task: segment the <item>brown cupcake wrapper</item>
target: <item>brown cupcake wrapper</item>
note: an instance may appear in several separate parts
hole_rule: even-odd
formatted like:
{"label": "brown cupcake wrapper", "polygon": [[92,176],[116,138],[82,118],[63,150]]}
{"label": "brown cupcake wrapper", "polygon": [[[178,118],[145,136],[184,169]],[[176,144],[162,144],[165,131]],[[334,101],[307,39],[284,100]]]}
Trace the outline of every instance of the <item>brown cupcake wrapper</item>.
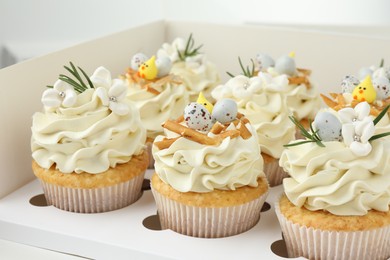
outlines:
{"label": "brown cupcake wrapper", "polygon": [[155,161],[152,154],[152,149],[153,143],[151,142],[147,142],[146,145],[146,149],[144,149],[148,152],[149,156],[149,160],[148,169],[154,169],[154,165]]}
{"label": "brown cupcake wrapper", "polygon": [[144,178],[144,173],[143,173],[128,181],[107,187],[88,189],[72,188],[64,187],[49,183],[44,182],[40,180],[48,204],[63,210],[72,212],[83,213],[97,213],[111,211],[125,207],[135,202],[141,197],[142,193],[141,189]]}
{"label": "brown cupcake wrapper", "polygon": [[279,200],[275,204],[275,211],[279,221],[284,237],[289,257],[293,258],[301,256],[310,259],[340,259],[347,260],[380,259],[389,259],[390,255],[390,226],[364,231],[328,231],[305,227],[288,220],[280,211]]}
{"label": "brown cupcake wrapper", "polygon": [[284,172],[283,168],[279,166],[279,159],[276,159],[271,162],[264,162],[264,169],[263,169],[267,179],[270,186],[271,187],[273,187],[282,184],[284,178],[288,177],[288,174]]}
{"label": "brown cupcake wrapper", "polygon": [[151,187],[157,206],[162,229],[170,229],[181,234],[195,237],[208,238],[213,238],[226,237],[242,233],[250,229],[257,224],[260,218],[260,212],[267,196],[268,192],[262,195],[258,198],[242,205],[216,208],[189,206],[170,199],[162,195]]}

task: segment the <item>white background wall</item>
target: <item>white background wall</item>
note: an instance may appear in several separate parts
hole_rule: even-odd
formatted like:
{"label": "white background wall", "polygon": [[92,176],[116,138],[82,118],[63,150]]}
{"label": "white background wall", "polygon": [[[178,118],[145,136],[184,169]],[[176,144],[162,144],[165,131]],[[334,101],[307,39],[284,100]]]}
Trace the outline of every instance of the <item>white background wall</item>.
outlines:
{"label": "white background wall", "polygon": [[[336,29],[332,26],[373,26],[380,27],[373,30],[377,36],[382,33],[381,26],[390,26],[390,1],[386,0],[262,0],[109,0],[0,0],[0,48],[5,45],[8,51],[22,59],[44,54],[48,52],[124,29],[164,18],[176,20],[204,21],[218,23],[256,23],[289,26],[316,26],[321,29]],[[345,27],[344,31],[351,31],[350,27]]]}

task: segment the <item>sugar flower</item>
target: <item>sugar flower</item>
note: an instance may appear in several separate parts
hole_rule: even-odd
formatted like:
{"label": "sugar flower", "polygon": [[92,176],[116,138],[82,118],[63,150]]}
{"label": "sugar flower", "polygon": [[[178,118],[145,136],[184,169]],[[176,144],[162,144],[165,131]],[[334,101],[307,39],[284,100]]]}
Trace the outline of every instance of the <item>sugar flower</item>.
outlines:
{"label": "sugar flower", "polygon": [[366,102],[361,102],[354,107],[356,108],[345,108],[338,111],[338,114],[340,119],[343,124],[346,123],[355,123],[361,121],[362,121],[367,117],[369,116],[370,112],[370,105]]}
{"label": "sugar flower", "polygon": [[65,107],[70,107],[74,105],[76,103],[77,99],[77,94],[72,86],[65,82],[61,80],[57,80],[52,88],[45,90],[43,93],[41,100],[44,105],[49,108],[56,108],[61,106],[61,105]]}

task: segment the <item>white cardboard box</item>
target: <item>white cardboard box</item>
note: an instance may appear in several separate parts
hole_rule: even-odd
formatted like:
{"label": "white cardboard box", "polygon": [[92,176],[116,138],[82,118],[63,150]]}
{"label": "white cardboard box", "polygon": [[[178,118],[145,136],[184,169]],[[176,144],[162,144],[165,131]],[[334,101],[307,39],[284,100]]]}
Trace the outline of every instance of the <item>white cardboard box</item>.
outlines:
{"label": "white cardboard box", "polygon": [[[245,258],[280,259],[270,248],[272,243],[281,239],[281,234],[273,209],[263,213],[260,221],[252,230],[236,236],[218,239],[202,239],[183,236],[169,230],[157,231],[145,228],[142,223],[147,216],[155,215],[156,210],[151,192],[146,190],[141,199],[134,204],[121,210],[98,214],[78,214],[62,211],[52,207],[37,207],[29,203],[30,198],[43,193],[31,170],[30,131],[32,114],[42,108],[40,97],[47,84],[52,84],[63,71],[63,66],[71,61],[82,67],[90,74],[99,66],[103,65],[115,75],[122,74],[129,65],[131,56],[138,51],[153,55],[165,40],[169,42],[178,36],[186,37],[192,32],[197,44],[204,43],[202,51],[207,53],[209,59],[217,64],[224,81],[228,78],[224,72],[239,73],[238,56],[246,63],[259,52],[266,52],[275,58],[295,50],[297,66],[312,69],[314,82],[322,93],[338,92],[341,78],[347,74],[357,74],[359,67],[379,64],[380,59],[390,62],[390,39],[377,37],[370,38],[358,36],[303,31],[257,26],[232,26],[183,22],[160,21],[105,37],[15,65],[0,70],[0,102],[2,123],[0,129],[1,146],[0,171],[0,238],[56,251],[93,258],[138,259],[156,258],[179,259],[230,259]],[[267,201],[270,205],[281,191],[281,186],[273,189]]]}

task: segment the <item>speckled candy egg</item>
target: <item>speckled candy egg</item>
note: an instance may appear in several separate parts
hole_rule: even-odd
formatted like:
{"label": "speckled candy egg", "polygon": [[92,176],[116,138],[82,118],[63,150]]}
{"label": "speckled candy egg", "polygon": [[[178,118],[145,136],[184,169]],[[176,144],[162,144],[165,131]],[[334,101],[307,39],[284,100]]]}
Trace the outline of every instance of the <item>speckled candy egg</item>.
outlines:
{"label": "speckled candy egg", "polygon": [[355,76],[351,75],[346,75],[348,76],[345,76],[341,83],[342,94],[343,93],[352,93],[356,86],[360,84],[360,82]]}
{"label": "speckled candy egg", "polygon": [[170,58],[166,57],[157,58],[155,62],[158,70],[158,75],[156,76],[160,78],[169,74],[172,67],[172,62]]}
{"label": "speckled candy egg", "polygon": [[337,117],[331,113],[329,112],[319,112],[316,116],[314,122],[313,121],[314,127],[317,131],[318,129],[318,135],[321,139],[323,141],[341,141],[342,139],[341,131],[342,127],[341,123]]}
{"label": "speckled candy egg", "polygon": [[286,74],[290,76],[294,76],[296,73],[296,67],[295,60],[289,56],[287,55],[281,57],[276,61],[275,66],[275,71],[279,73],[280,74]]}
{"label": "speckled candy egg", "polygon": [[215,120],[223,124],[228,123],[236,119],[237,115],[237,111],[238,111],[236,102],[230,99],[222,99],[215,104],[213,109],[212,116]]}
{"label": "speckled candy egg", "polygon": [[377,94],[376,97],[377,100],[383,100],[389,97],[390,95],[390,82],[388,78],[383,76],[375,78],[374,78],[372,82]]}
{"label": "speckled candy egg", "polygon": [[189,128],[202,131],[206,131],[210,130],[213,125],[213,121],[211,115],[207,109],[205,107],[198,103],[194,102],[192,102],[185,107],[184,112],[184,118],[186,123]]}
{"label": "speckled candy egg", "polygon": [[364,67],[360,69],[359,72],[359,78],[362,79],[363,79],[368,75],[372,76],[373,72],[374,71],[370,68],[368,67]]}
{"label": "speckled candy egg", "polygon": [[256,55],[256,61],[259,68],[259,70],[265,70],[269,68],[269,67],[273,67],[275,66],[275,62],[272,57],[267,54],[261,53],[260,53]]}
{"label": "speckled candy egg", "polygon": [[141,53],[138,53],[134,55],[131,60],[131,68],[134,70],[138,70],[140,65],[145,62],[149,59],[145,54]]}

